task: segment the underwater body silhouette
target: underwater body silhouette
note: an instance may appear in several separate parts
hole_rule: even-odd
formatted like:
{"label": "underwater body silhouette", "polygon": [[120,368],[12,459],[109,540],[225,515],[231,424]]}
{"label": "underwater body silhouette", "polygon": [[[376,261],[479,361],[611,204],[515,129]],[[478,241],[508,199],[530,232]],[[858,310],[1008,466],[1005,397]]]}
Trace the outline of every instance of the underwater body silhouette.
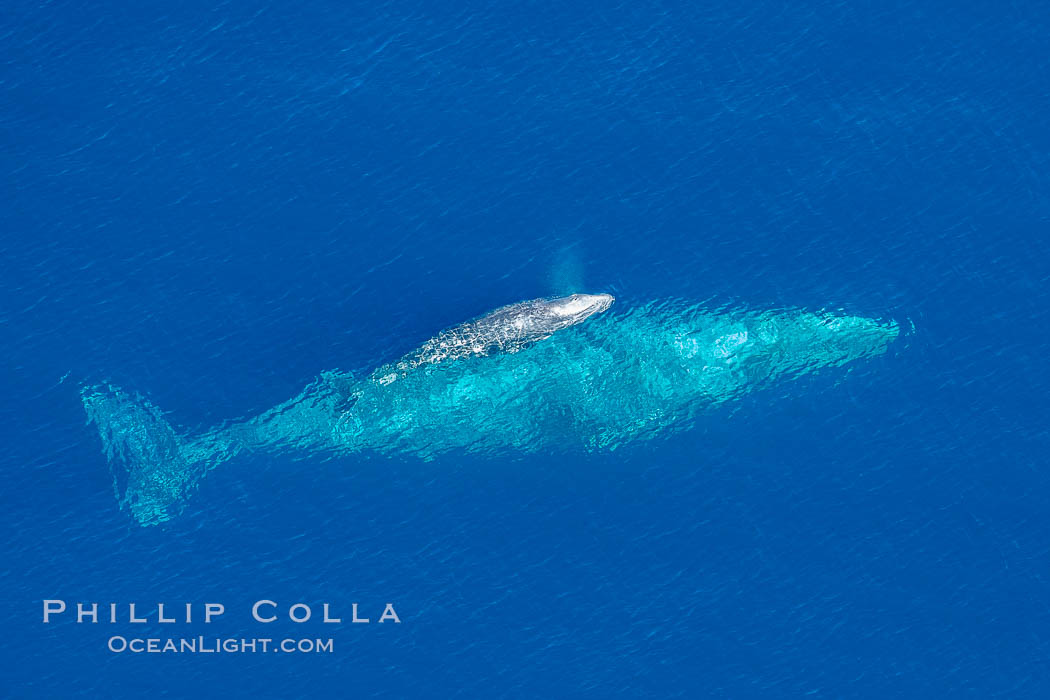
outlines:
{"label": "underwater body silhouette", "polygon": [[206,473],[246,450],[327,452],[340,456],[365,451],[412,454],[424,460],[455,449],[470,453],[533,452],[545,449],[609,450],[632,442],[652,439],[684,426],[701,411],[739,397],[779,379],[789,379],[882,353],[899,334],[898,324],[864,317],[800,311],[714,311],[676,300],[648,304],[580,323],[609,307],[611,296],[577,321],[500,352],[467,353],[444,361],[387,364],[362,379],[340,371],[327,371],[295,397],[251,419],[193,436],[179,434],[150,401],[107,384],[83,387],[82,398],[89,420],[96,424],[113,473],[117,499],[142,526],[172,519]]}

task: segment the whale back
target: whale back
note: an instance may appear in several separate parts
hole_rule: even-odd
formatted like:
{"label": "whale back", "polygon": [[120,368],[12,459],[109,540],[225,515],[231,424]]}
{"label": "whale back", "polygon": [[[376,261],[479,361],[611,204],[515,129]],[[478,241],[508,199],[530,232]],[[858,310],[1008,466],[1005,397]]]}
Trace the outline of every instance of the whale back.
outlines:
{"label": "whale back", "polygon": [[379,383],[387,384],[420,366],[470,358],[517,352],[535,343],[550,337],[554,332],[577,324],[589,317],[590,313],[568,316],[558,313],[556,305],[563,300],[542,298],[515,303],[501,307],[482,316],[444,330],[394,364],[393,372],[388,366],[379,370],[373,375]]}
{"label": "whale back", "polygon": [[412,365],[430,364],[452,359],[460,359],[472,356],[483,356],[506,352],[516,352],[531,344],[549,337],[557,329],[553,324],[546,300],[541,299],[517,303],[499,308],[477,319],[460,324],[441,332],[414,352]]}

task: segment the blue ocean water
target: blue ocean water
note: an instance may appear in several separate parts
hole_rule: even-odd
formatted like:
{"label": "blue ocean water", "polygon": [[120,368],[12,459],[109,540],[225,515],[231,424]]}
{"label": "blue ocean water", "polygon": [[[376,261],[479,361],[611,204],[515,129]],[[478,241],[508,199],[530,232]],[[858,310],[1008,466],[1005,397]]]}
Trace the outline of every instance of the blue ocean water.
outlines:
{"label": "blue ocean water", "polygon": [[[3,444],[0,689],[2,697],[601,697],[1045,697],[1050,690],[1050,478],[1046,475],[1050,142],[1046,128],[1049,13],[1041,3],[890,3],[547,5],[124,3],[11,2],[0,16],[0,217],[0,346],[4,359]],[[514,301],[574,291],[615,293],[607,324],[662,300],[739,313],[801,312],[874,319],[901,329],[886,351],[738,394],[653,437],[602,449],[470,450],[461,445],[425,458],[417,451],[244,452],[210,473],[175,518],[145,527],[117,503],[111,466],[83,407],[81,390],[107,382],[146,397],[176,429],[190,435],[268,411],[330,369],[361,377],[409,352],[441,329]],[[112,636],[333,638],[332,654],[136,654],[106,649]],[[77,623],[70,613],[43,625],[41,601],[226,604],[220,621],[188,624]],[[280,603],[281,621],[254,623],[249,608],[260,598]],[[283,615],[293,602],[311,604],[315,619],[296,625]],[[376,623],[386,602],[394,603],[402,623]],[[344,624],[317,621],[324,602]],[[349,624],[353,602],[372,624]]]}

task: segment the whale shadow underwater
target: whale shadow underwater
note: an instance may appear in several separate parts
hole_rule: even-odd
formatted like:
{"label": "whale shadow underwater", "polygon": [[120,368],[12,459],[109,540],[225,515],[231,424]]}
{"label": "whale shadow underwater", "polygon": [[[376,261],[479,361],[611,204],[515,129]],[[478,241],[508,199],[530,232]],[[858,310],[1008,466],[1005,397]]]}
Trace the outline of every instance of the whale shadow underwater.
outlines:
{"label": "whale shadow underwater", "polygon": [[83,386],[81,396],[89,421],[96,425],[112,472],[117,500],[143,526],[172,520],[207,473],[245,451],[326,453],[339,456],[362,452],[410,454],[426,460],[455,449],[470,453],[537,452],[547,449],[610,450],[631,443],[650,440],[688,426],[699,413],[774,383],[881,354],[899,334],[898,324],[864,317],[800,311],[713,311],[696,304],[669,299],[607,314],[612,296],[579,294],[514,304],[440,333],[414,352],[362,379],[345,372],[327,371],[295,397],[251,419],[195,435],[181,434],[147,399],[108,384]]}

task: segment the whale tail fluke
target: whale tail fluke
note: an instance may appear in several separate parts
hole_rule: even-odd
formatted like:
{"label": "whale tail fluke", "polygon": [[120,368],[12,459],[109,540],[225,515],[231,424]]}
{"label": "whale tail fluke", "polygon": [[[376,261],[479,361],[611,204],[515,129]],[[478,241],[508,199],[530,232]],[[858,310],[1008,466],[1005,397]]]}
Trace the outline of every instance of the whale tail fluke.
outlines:
{"label": "whale tail fluke", "polygon": [[155,525],[169,520],[177,515],[187,494],[197,483],[204,470],[187,458],[183,441],[157,408],[141,396],[129,394],[111,385],[82,387],[81,395],[89,423],[96,424],[113,476],[115,494],[122,507],[127,508],[141,525]]}

